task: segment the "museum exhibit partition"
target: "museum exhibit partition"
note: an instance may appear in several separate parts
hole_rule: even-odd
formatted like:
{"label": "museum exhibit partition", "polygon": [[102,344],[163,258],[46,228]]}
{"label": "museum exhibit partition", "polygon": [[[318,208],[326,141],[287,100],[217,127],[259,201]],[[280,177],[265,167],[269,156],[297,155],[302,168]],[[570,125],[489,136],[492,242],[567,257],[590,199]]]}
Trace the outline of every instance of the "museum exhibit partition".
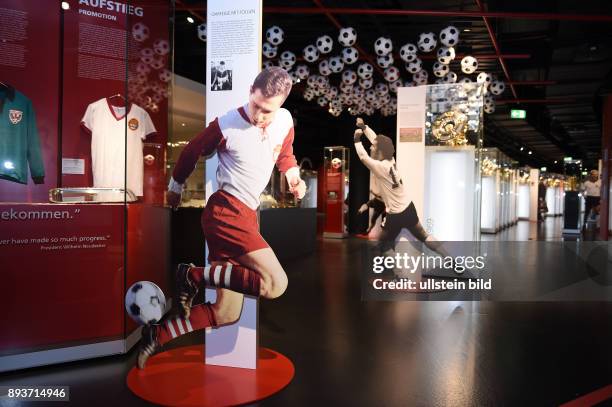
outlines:
{"label": "museum exhibit partition", "polygon": [[168,107],[169,89],[172,79],[171,2],[159,0],[116,2],[0,0],[2,32],[0,67],[0,249],[3,293],[0,300],[5,328],[0,335],[0,372],[15,369],[127,352],[139,338],[138,326],[124,312],[124,295],[127,287],[139,280],[153,281],[169,296],[169,260],[170,210],[164,206],[167,137],[169,130]]}
{"label": "museum exhibit partition", "polygon": [[480,171],[480,150],[483,134],[483,87],[474,83],[461,84],[435,85],[400,88],[398,92],[397,137],[397,167],[402,179],[406,183],[409,199],[414,203],[421,222],[426,231],[442,241],[475,241],[480,239],[481,178]]}

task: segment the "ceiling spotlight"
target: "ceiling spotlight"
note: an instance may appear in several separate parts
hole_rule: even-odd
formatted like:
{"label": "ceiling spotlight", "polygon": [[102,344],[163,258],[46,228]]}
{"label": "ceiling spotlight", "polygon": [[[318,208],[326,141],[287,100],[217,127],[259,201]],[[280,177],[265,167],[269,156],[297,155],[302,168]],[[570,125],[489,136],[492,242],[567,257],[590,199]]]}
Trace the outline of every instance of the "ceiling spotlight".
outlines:
{"label": "ceiling spotlight", "polygon": [[520,147],[520,151],[523,151],[524,149],[524,147]]}
{"label": "ceiling spotlight", "polygon": [[65,10],[69,10],[70,8],[70,6],[68,2],[66,1],[62,1],[61,6],[62,9]]}
{"label": "ceiling spotlight", "polygon": [[466,28],[462,31],[465,32],[471,32],[471,30],[472,29]]}
{"label": "ceiling spotlight", "polygon": [[532,153],[532,151],[529,151],[528,154],[531,155]]}
{"label": "ceiling spotlight", "polygon": [[193,24],[195,22],[193,18],[190,16],[188,16],[187,19],[188,22]]}
{"label": "ceiling spotlight", "polygon": [[181,126],[185,127],[186,125],[186,123],[181,123]]}
{"label": "ceiling spotlight", "polygon": [[555,159],[554,164],[557,164],[559,162],[556,160]]}

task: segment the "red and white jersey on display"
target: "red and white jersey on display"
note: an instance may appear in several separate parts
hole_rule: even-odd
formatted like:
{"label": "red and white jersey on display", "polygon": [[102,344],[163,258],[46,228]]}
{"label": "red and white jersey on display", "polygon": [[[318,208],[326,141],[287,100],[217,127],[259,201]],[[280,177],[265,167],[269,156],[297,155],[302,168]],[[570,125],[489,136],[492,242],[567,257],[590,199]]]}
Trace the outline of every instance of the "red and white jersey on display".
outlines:
{"label": "red and white jersey on display", "polygon": [[183,184],[194,168],[199,157],[212,155],[216,150],[219,161],[217,172],[217,178],[219,189],[226,191],[240,200],[253,210],[259,206],[259,197],[268,183],[275,163],[280,171],[295,176],[300,176],[292,146],[294,137],[293,120],[289,112],[282,108],[277,111],[273,121],[264,129],[252,125],[246,112],[248,104],[237,109],[232,110],[210,123],[208,127],[188,144],[182,152],[173,173],[173,178],[176,183]]}
{"label": "red and white jersey on display", "polygon": [[148,113],[142,108],[131,103],[127,109],[127,126],[126,122],[126,107],[114,106],[105,98],[90,104],[87,108],[81,122],[82,127],[91,135],[91,146],[93,181],[93,187],[128,188],[137,196],[143,196],[143,178],[144,174],[143,155],[143,140],[147,137],[155,134],[156,130]]}

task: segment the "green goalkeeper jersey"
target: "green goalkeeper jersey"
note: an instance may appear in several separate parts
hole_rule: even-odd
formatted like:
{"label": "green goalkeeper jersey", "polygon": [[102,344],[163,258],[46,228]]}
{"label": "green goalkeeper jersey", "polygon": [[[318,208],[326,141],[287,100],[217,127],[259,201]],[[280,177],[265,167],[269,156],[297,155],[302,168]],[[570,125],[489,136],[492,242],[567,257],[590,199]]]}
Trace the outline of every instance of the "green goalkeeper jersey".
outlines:
{"label": "green goalkeeper jersey", "polygon": [[42,159],[34,109],[30,100],[20,92],[12,88],[0,87],[0,179],[3,179],[20,183],[27,184],[27,168],[29,164],[30,174],[35,183],[44,183],[44,167]]}

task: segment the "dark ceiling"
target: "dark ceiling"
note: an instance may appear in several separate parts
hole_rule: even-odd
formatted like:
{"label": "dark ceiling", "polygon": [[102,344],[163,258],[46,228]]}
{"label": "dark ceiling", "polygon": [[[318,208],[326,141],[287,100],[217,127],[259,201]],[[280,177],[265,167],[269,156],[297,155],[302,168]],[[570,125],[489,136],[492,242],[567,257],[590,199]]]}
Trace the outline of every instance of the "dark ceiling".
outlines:
{"label": "dark ceiling", "polygon": [[[354,27],[358,33],[357,45],[372,58],[374,54],[373,43],[380,35],[392,38],[396,50],[406,42],[415,42],[421,32],[437,32],[450,24],[462,29],[457,54],[471,54],[479,57],[479,70],[493,73],[506,82],[506,91],[497,98],[496,113],[486,116],[484,145],[498,147],[520,163],[538,167],[545,166],[562,173],[563,156],[583,159],[586,167],[595,167],[601,154],[601,120],[597,113],[601,90],[612,82],[612,1],[529,0],[435,0],[423,1],[393,0],[374,1],[356,0],[299,0],[293,2],[264,0],[264,29],[276,24],[285,30],[285,38],[278,51],[290,50],[300,56],[302,49],[324,33],[337,39],[338,25]],[[206,15],[203,0],[176,0],[175,47],[175,72],[204,83],[205,43],[196,38],[196,25]],[[303,84],[298,84],[287,104],[300,124],[312,134],[301,148],[306,153],[319,151],[324,145],[347,144],[344,132],[349,131],[353,118],[344,112],[337,120],[314,103],[303,100],[300,91]],[[370,117],[381,130],[393,134],[395,126],[394,117]],[[527,120],[510,119],[510,108],[527,109]],[[451,71],[460,72],[458,57],[451,65]],[[187,23],[189,15],[195,16],[196,24]],[[424,61],[429,72],[434,59]],[[411,76],[401,68],[404,81]],[[481,10],[492,14],[484,20]],[[397,10],[401,13],[389,14],[387,10]],[[491,37],[496,39],[497,51]],[[335,9],[325,14],[326,9]]]}

